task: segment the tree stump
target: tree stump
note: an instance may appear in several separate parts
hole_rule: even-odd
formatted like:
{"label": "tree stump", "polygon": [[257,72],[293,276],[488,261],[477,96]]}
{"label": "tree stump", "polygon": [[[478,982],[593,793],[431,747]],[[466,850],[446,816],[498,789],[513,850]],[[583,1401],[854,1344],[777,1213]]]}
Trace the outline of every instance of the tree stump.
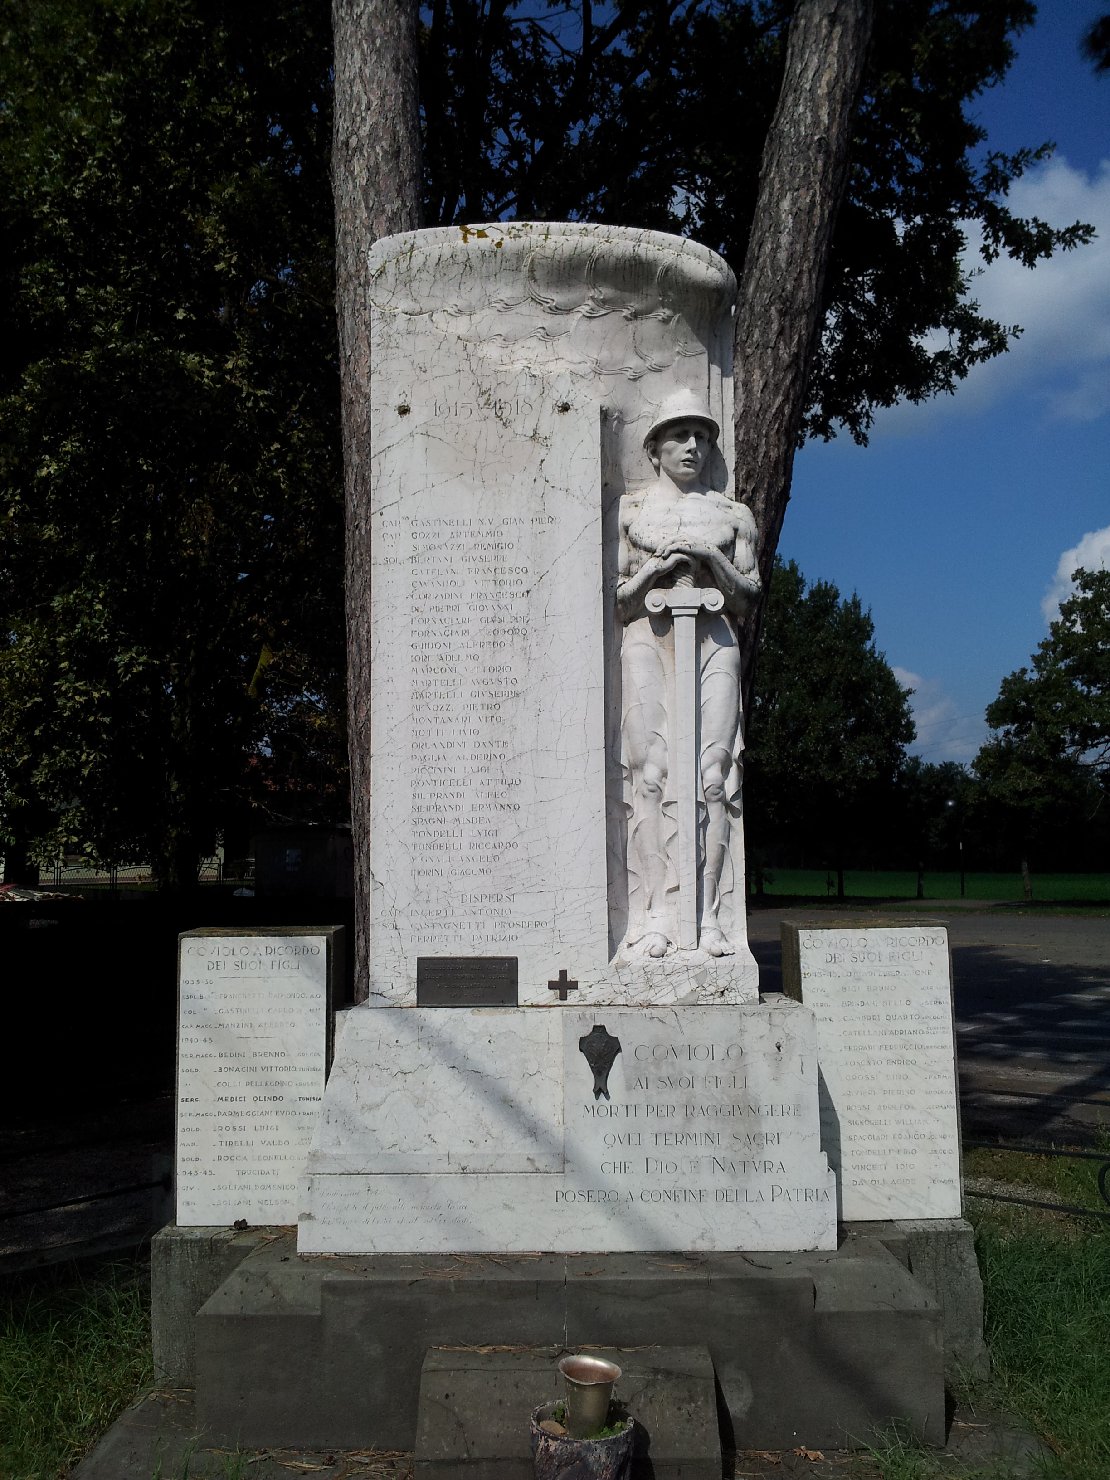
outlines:
{"label": "tree stump", "polygon": [[630,1474],[634,1427],[633,1421],[628,1419],[623,1430],[617,1434],[603,1439],[576,1439],[564,1434],[547,1433],[540,1425],[552,1419],[556,1404],[545,1404],[531,1413],[530,1434],[535,1480],[626,1480]]}

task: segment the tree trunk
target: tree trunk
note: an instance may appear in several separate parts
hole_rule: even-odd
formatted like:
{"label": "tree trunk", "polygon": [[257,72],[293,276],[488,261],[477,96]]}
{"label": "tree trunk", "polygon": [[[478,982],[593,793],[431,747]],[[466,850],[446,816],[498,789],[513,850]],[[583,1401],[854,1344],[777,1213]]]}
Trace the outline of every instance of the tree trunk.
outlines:
{"label": "tree trunk", "polygon": [[153,877],[159,891],[174,894],[189,894],[198,887],[200,860],[203,846],[198,838],[184,822],[175,821],[165,825],[150,861]]}
{"label": "tree trunk", "polygon": [[1022,856],[1021,861],[1021,868],[1023,899],[1026,903],[1033,901],[1033,889],[1030,868],[1027,856]]}
{"label": "tree trunk", "polygon": [[367,992],[370,889],[369,844],[370,810],[369,728],[370,714],[370,420],[369,415],[370,329],[367,253],[378,237],[420,227],[422,190],[417,75],[417,7],[409,0],[333,0],[335,83],[332,174],[336,235],[336,293],[340,356],[346,515],[346,601],[348,644],[348,725],[355,874],[355,996],[362,1001]]}
{"label": "tree trunk", "polygon": [[[872,0],[800,0],[791,22],[783,84],[763,153],[758,198],[741,281],[734,336],[736,483],[738,496],[752,508],[759,533],[759,564],[765,599],[789,495],[793,460],[805,407],[807,373],[822,325],[824,283],[833,229],[847,177],[853,113],[860,88],[873,21]],[[763,608],[745,626],[741,639],[745,712],[750,713],[755,656]]]}
{"label": "tree trunk", "polygon": [[28,888],[38,888],[40,880],[40,869],[32,860],[26,840],[16,838],[4,849],[3,883]]}

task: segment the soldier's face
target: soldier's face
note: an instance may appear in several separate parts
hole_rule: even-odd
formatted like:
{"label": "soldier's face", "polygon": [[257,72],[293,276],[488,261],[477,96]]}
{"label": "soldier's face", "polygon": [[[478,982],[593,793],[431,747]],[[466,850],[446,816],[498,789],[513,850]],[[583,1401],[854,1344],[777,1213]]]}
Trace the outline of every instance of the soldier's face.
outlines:
{"label": "soldier's face", "polygon": [[656,447],[661,471],[677,484],[683,486],[697,481],[705,467],[711,444],[710,430],[702,423],[695,421],[679,421],[664,427],[658,435]]}

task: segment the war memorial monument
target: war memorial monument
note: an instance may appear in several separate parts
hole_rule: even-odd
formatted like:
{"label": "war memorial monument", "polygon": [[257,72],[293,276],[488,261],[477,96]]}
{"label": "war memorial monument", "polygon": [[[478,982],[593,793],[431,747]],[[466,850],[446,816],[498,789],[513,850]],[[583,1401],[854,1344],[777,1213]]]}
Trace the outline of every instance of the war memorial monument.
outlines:
{"label": "war memorial monument", "polygon": [[978,1276],[961,1212],[948,953],[943,925],[794,926],[783,951],[786,993],[762,997],[746,931],[739,631],[759,593],[752,524],[731,459],[731,271],[711,250],[659,233],[577,224],[505,223],[387,237],[372,249],[372,639],[370,971],[353,1007],[332,1013],[340,943],[334,932],[191,933],[182,940],[177,1222],[154,1241],[156,1358],[167,1381],[195,1387],[200,1423],[228,1443],[414,1448],[418,1474],[530,1474],[506,1434],[543,1395],[559,1350],[619,1351],[653,1438],[651,1474],[718,1475],[723,1448],[856,1444],[890,1422],[942,1444],[945,1366],[982,1362]]}

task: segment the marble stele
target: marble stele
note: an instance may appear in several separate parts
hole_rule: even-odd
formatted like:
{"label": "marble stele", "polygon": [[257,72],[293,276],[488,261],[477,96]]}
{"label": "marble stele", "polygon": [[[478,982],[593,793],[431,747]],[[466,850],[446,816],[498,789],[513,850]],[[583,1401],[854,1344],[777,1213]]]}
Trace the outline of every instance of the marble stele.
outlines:
{"label": "marble stele", "polygon": [[762,1007],[746,932],[738,628],[758,590],[752,520],[731,484],[731,271],[712,251],[659,233],[587,225],[505,223],[419,232],[380,241],[371,252],[371,964],[365,1004],[348,1012],[309,1165],[298,1246],[304,1251],[750,1249],[834,1247],[835,1187],[819,1142],[814,1017],[807,1006]]}
{"label": "marble stele", "polygon": [[[562,972],[577,983],[575,1000],[602,1003],[741,1002],[757,996],[757,971],[746,940],[736,625],[756,584],[748,510],[735,501],[730,478],[732,272],[712,251],[657,233],[580,225],[514,224],[421,232],[380,241],[372,251],[372,935],[371,1001],[382,1006],[417,1002],[420,961],[471,956],[515,959],[520,1003],[549,1002]],[[657,444],[669,421],[700,436],[692,474],[677,455],[669,471],[660,464]],[[691,612],[669,604],[681,588],[709,593]],[[684,673],[676,673],[675,646],[686,652]]]}
{"label": "marble stele", "polygon": [[843,1220],[932,1219],[962,1215],[962,1174],[950,955],[947,927],[926,918],[877,924],[859,921],[783,925],[783,983],[786,994],[812,1008],[817,1018],[822,1143],[838,1176],[838,1212]]}

